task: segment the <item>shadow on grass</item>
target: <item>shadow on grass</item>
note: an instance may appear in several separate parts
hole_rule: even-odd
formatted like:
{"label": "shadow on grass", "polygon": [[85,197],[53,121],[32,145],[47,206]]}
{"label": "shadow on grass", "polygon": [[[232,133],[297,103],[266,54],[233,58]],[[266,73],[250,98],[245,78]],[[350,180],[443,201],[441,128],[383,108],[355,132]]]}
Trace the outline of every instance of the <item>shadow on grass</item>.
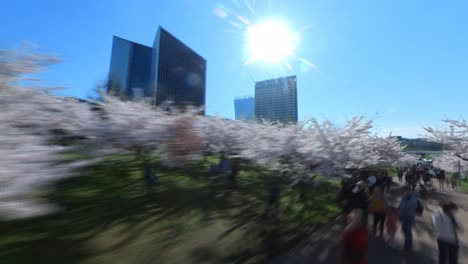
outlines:
{"label": "shadow on grass", "polygon": [[[228,263],[261,263],[283,253],[308,236],[312,230],[329,219],[337,212],[331,203],[338,186],[326,182],[320,188],[306,190],[311,194],[307,199],[309,203],[307,208],[301,203],[294,190],[284,190],[277,222],[273,222],[265,214],[267,195],[264,185],[264,175],[250,171],[241,173],[236,188],[227,188],[219,178],[207,176],[204,172],[206,166],[201,165],[192,167],[189,171],[158,171],[158,186],[148,195],[144,194],[144,185],[138,163],[113,162],[90,168],[83,172],[83,176],[67,180],[58,184],[56,190],[45,197],[64,209],[56,214],[34,219],[0,223],[0,259],[6,263],[83,263],[95,258],[99,259],[103,255],[121,251],[130,245],[137,243],[145,243],[145,250],[155,252],[151,255],[165,254],[181,243],[192,244],[187,234],[195,232],[201,227],[208,228],[215,223],[223,221],[223,229],[215,234],[214,244],[186,248],[187,254],[192,257],[194,262],[201,263],[205,261]],[[216,241],[222,242],[236,236],[228,250],[219,250]],[[161,257],[157,263],[177,263]],[[119,261],[117,256],[112,261]],[[139,263],[135,259],[131,263]]]}

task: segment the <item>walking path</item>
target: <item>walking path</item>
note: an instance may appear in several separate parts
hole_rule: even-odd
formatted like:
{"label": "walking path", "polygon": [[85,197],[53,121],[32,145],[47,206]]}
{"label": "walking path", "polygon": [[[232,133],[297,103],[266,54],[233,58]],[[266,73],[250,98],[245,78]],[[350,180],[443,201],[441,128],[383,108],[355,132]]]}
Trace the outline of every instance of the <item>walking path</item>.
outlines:
{"label": "walking path", "polygon": [[[369,242],[368,259],[367,257],[368,264],[428,264],[437,263],[438,255],[438,250],[436,241],[432,234],[432,227],[431,220],[432,214],[439,211],[439,203],[448,200],[457,203],[460,207],[457,219],[462,227],[467,230],[465,233],[460,234],[460,250],[459,263],[468,263],[468,199],[468,195],[462,193],[449,190],[441,190],[437,188],[432,188],[429,197],[424,201],[425,205],[425,210],[423,216],[417,217],[415,226],[413,230],[414,244],[414,248],[413,252],[405,253],[400,249],[403,247],[403,237],[400,229],[397,233],[397,249],[390,248],[382,239],[376,238],[372,238]],[[307,240],[284,256],[274,261],[273,264],[284,264],[289,263],[300,264],[304,263],[325,264],[335,264],[340,263],[339,260],[341,251],[340,244],[341,235],[344,225],[339,220],[334,222],[323,228],[313,235]],[[400,197],[393,191],[393,203],[399,203]]]}

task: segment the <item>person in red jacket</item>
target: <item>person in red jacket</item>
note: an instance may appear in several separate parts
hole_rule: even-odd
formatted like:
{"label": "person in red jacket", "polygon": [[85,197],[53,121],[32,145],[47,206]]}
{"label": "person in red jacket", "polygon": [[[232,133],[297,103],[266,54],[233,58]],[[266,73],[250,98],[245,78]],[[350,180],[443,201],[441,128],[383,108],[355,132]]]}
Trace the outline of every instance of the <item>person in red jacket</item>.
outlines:
{"label": "person in red jacket", "polygon": [[363,211],[359,209],[355,209],[350,213],[348,217],[349,221],[348,225],[344,231],[342,239],[343,245],[342,264],[366,264],[366,257],[368,241],[368,234],[367,227],[364,220],[363,215]]}

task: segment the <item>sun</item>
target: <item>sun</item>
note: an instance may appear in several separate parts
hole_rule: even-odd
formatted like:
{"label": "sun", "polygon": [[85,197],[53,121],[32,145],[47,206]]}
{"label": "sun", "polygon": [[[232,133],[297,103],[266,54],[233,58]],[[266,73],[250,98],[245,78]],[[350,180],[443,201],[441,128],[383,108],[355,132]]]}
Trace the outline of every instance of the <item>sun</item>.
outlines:
{"label": "sun", "polygon": [[295,46],[295,38],[286,25],[278,21],[269,20],[247,28],[247,44],[249,52],[249,61],[263,61],[269,63],[273,63],[283,61],[294,54]]}

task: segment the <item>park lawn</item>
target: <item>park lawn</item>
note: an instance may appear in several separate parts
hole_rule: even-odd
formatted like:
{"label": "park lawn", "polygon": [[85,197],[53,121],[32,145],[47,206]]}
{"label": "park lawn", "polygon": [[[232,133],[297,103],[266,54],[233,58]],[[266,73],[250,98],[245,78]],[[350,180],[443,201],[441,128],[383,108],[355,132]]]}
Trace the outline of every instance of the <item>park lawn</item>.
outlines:
{"label": "park lawn", "polygon": [[461,185],[460,187],[461,191],[465,192],[463,193],[468,193],[468,182],[467,180],[463,180],[461,181]]}
{"label": "park lawn", "polygon": [[334,198],[339,186],[338,182],[324,181],[319,187],[305,186],[307,206],[302,205],[297,191],[290,189],[283,190],[278,222],[264,215],[267,198],[264,182],[265,173],[259,173],[260,169],[252,166],[240,172],[236,188],[225,188],[220,178],[209,176],[204,173],[209,164],[194,166],[189,170],[158,170],[158,185],[149,196],[145,194],[140,166],[124,156],[85,170],[82,176],[66,180],[58,184],[55,191],[44,196],[64,209],[55,214],[34,219],[0,223],[0,259],[2,263],[138,263],[264,263],[267,259],[280,255],[308,236],[313,230],[329,221],[339,212]]}

